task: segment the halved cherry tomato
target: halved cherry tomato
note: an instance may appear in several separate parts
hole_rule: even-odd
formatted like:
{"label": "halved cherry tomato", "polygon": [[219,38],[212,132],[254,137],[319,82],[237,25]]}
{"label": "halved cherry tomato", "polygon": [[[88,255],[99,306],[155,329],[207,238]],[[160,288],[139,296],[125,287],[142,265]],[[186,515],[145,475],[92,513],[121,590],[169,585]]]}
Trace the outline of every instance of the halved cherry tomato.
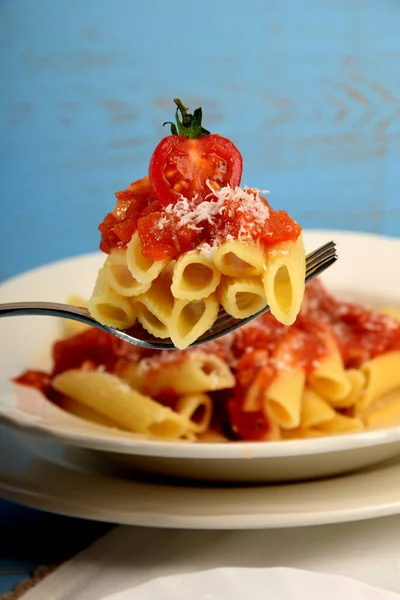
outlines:
{"label": "halved cherry tomato", "polygon": [[[180,101],[176,99],[177,108],[176,117],[177,125],[171,123],[172,135],[165,137],[157,146],[151,158],[149,169],[149,178],[154,194],[162,205],[166,206],[177,201],[180,195],[192,200],[197,194],[203,200],[210,192],[207,181],[216,189],[229,185],[234,188],[240,184],[242,172],[242,158],[240,152],[231,141],[217,134],[211,134],[201,126],[202,113],[200,108],[195,110],[192,116]],[[178,111],[182,112],[182,121],[179,117]]]}

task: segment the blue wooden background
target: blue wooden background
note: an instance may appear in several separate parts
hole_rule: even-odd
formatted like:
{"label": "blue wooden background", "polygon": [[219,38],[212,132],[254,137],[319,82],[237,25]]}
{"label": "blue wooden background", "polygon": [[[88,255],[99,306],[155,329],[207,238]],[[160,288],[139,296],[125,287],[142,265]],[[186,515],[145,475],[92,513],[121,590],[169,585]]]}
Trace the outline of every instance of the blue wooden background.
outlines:
{"label": "blue wooden background", "polygon": [[273,206],[287,208],[304,226],[341,228],[400,235],[400,0],[173,0],[0,0],[0,166],[1,172],[0,279],[58,258],[96,250],[99,238],[97,224],[114,203],[113,193],[146,173],[150,154],[163,134],[162,122],[173,116],[173,96],[180,96],[189,107],[204,106],[206,127],[232,138],[244,156],[244,183],[270,189]]}

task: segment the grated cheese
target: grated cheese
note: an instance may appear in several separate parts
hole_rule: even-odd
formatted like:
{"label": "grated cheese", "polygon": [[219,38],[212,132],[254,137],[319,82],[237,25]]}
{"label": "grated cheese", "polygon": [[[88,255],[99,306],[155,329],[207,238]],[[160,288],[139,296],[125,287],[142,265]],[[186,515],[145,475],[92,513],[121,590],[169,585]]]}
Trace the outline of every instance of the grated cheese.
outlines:
{"label": "grated cheese", "polygon": [[[243,217],[238,236],[239,241],[246,243],[253,241],[255,229],[265,229],[266,223],[270,217],[270,212],[268,204],[261,194],[269,192],[245,186],[232,188],[228,185],[216,191],[208,181],[210,193],[205,199],[199,202],[199,197],[197,196],[190,200],[182,195],[176,203],[165,206],[165,214],[157,224],[157,229],[161,230],[172,219],[176,230],[184,227],[201,232],[206,224],[212,226],[216,234],[212,244],[202,243],[197,250],[204,254],[209,254],[224,242],[235,240],[234,236],[220,231],[218,225],[221,216],[225,215],[234,219],[236,215]],[[273,235],[265,231],[265,235]]]}

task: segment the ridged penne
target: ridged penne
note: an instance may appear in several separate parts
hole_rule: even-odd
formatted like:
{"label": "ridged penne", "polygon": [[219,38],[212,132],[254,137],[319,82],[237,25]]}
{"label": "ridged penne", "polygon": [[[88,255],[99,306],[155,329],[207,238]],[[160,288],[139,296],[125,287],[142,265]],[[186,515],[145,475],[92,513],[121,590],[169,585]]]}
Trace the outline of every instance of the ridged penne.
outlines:
{"label": "ridged penne", "polygon": [[308,429],[319,426],[333,419],[336,414],[335,410],[322,398],[312,390],[308,388],[305,388],[303,393],[301,405],[301,410],[300,427],[303,429]]}
{"label": "ridged penne", "polygon": [[192,395],[235,387],[235,378],[226,362],[214,354],[196,350],[186,355],[184,360],[169,361],[157,365],[156,371],[148,371],[143,365],[137,364],[130,365],[121,373],[121,377],[133,387],[139,391],[156,397],[173,390],[176,395]]}
{"label": "ridged penne", "polygon": [[367,407],[380,397],[392,391],[400,386],[400,351],[393,351],[376,357],[364,363],[362,369],[366,377],[365,389],[357,403],[357,410],[361,410]]}
{"label": "ridged penne", "polygon": [[176,348],[182,349],[187,347],[197,340],[201,335],[211,328],[215,321],[218,313],[219,304],[215,294],[211,294],[206,298],[193,301],[176,299],[174,303],[169,322],[171,339]]}
{"label": "ridged penne", "polygon": [[243,319],[252,315],[263,309],[266,305],[266,300],[263,283],[260,277],[237,278],[223,277],[218,289],[217,294],[219,301],[227,313],[237,319]]}
{"label": "ridged penne", "polygon": [[155,437],[166,438],[178,438],[185,434],[190,428],[189,420],[171,409],[136,391],[118,377],[112,374],[93,371],[69,370],[55,377],[52,382],[54,388],[109,420],[123,429]]}
{"label": "ridged penne", "polygon": [[318,430],[326,434],[333,435],[345,433],[350,433],[359,431],[364,429],[364,425],[361,419],[340,414],[341,413],[336,413],[333,419],[319,425]]}
{"label": "ridged penne", "polygon": [[104,271],[109,287],[118,294],[125,297],[130,297],[145,293],[150,288],[151,282],[143,283],[137,280],[132,274],[127,265],[127,252],[124,248],[111,251],[104,264]]}
{"label": "ridged penne", "polygon": [[173,296],[171,290],[172,275],[173,263],[169,263],[165,269],[160,274],[152,283],[150,289],[145,293],[135,298],[135,305],[138,320],[147,331],[156,337],[163,339],[170,336],[170,331],[171,317],[174,304]]}
{"label": "ridged penne", "polygon": [[400,425],[400,388],[379,399],[371,405],[363,412],[355,414],[363,421],[367,427],[376,428],[381,428]]}
{"label": "ridged penne", "polygon": [[173,272],[171,291],[175,298],[186,300],[196,300],[208,297],[212,293],[216,290],[221,277],[220,273],[214,265],[212,259],[203,254],[196,252],[187,252],[177,259]]}
{"label": "ridged penne", "polygon": [[[80,418],[90,422],[110,428],[115,428],[116,424],[111,418],[107,418],[96,412],[84,404],[66,395],[62,394],[58,400],[58,406],[64,410]],[[122,425],[118,426],[123,429]]]}
{"label": "ridged penne", "polygon": [[206,431],[210,424],[212,416],[212,399],[206,394],[193,394],[191,395],[187,395],[180,397],[175,407],[176,412],[189,420],[191,430],[196,433],[202,433]]}
{"label": "ridged penne", "polygon": [[163,269],[170,263],[168,258],[156,261],[148,259],[143,256],[141,243],[137,232],[135,232],[127,246],[126,250],[127,266],[134,279],[144,284],[150,283],[156,279]]}
{"label": "ridged penne", "polygon": [[299,428],[285,431],[284,436],[285,439],[299,439],[316,438],[331,435],[338,435],[351,433],[355,433],[364,429],[364,425],[361,419],[346,416],[335,412],[334,417],[313,427],[308,428],[301,426]]}
{"label": "ridged penne", "polygon": [[109,287],[107,278],[103,267],[99,272],[93,293],[88,303],[88,310],[93,317],[102,324],[123,330],[132,326],[136,320],[136,313],[132,302],[128,299],[119,295]]}
{"label": "ridged penne", "polygon": [[279,425],[282,429],[291,429],[299,426],[301,419],[301,406],[305,382],[305,374],[302,368],[294,368],[288,370],[280,371],[265,392],[265,409],[269,418]]}
{"label": "ridged penne", "polygon": [[275,246],[266,254],[265,263],[265,269],[263,278],[266,300],[271,312],[278,321],[286,325],[293,324],[299,312],[303,299],[305,287],[305,251],[301,235],[296,242],[286,242]]}
{"label": "ridged penne", "polygon": [[366,375],[361,369],[357,369],[347,369],[345,372],[347,378],[351,386],[348,395],[340,399],[338,398],[331,402],[332,406],[335,406],[335,408],[349,408],[353,406],[358,402],[362,395],[365,388],[366,382]]}
{"label": "ridged penne", "polygon": [[352,389],[351,383],[346,373],[341,355],[335,339],[327,331],[321,334],[326,346],[327,355],[320,360],[315,368],[308,376],[308,381],[311,388],[328,401],[333,406],[341,406],[341,402],[348,397]]}
{"label": "ridged penne", "polygon": [[214,263],[218,270],[223,274],[230,277],[251,277],[263,274],[265,257],[262,248],[258,245],[250,243],[244,243],[236,240],[223,243],[215,252],[213,256]]}

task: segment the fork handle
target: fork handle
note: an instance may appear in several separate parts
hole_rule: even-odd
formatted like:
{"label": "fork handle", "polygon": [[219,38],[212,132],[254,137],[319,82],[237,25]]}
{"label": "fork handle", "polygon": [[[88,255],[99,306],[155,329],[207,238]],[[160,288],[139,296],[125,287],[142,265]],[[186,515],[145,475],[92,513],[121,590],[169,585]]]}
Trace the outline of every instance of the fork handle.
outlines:
{"label": "fork handle", "polygon": [[93,319],[85,308],[61,303],[45,302],[13,302],[0,304],[0,318],[7,316],[34,315],[38,315],[58,317],[79,321],[94,326],[99,326],[98,322]]}

